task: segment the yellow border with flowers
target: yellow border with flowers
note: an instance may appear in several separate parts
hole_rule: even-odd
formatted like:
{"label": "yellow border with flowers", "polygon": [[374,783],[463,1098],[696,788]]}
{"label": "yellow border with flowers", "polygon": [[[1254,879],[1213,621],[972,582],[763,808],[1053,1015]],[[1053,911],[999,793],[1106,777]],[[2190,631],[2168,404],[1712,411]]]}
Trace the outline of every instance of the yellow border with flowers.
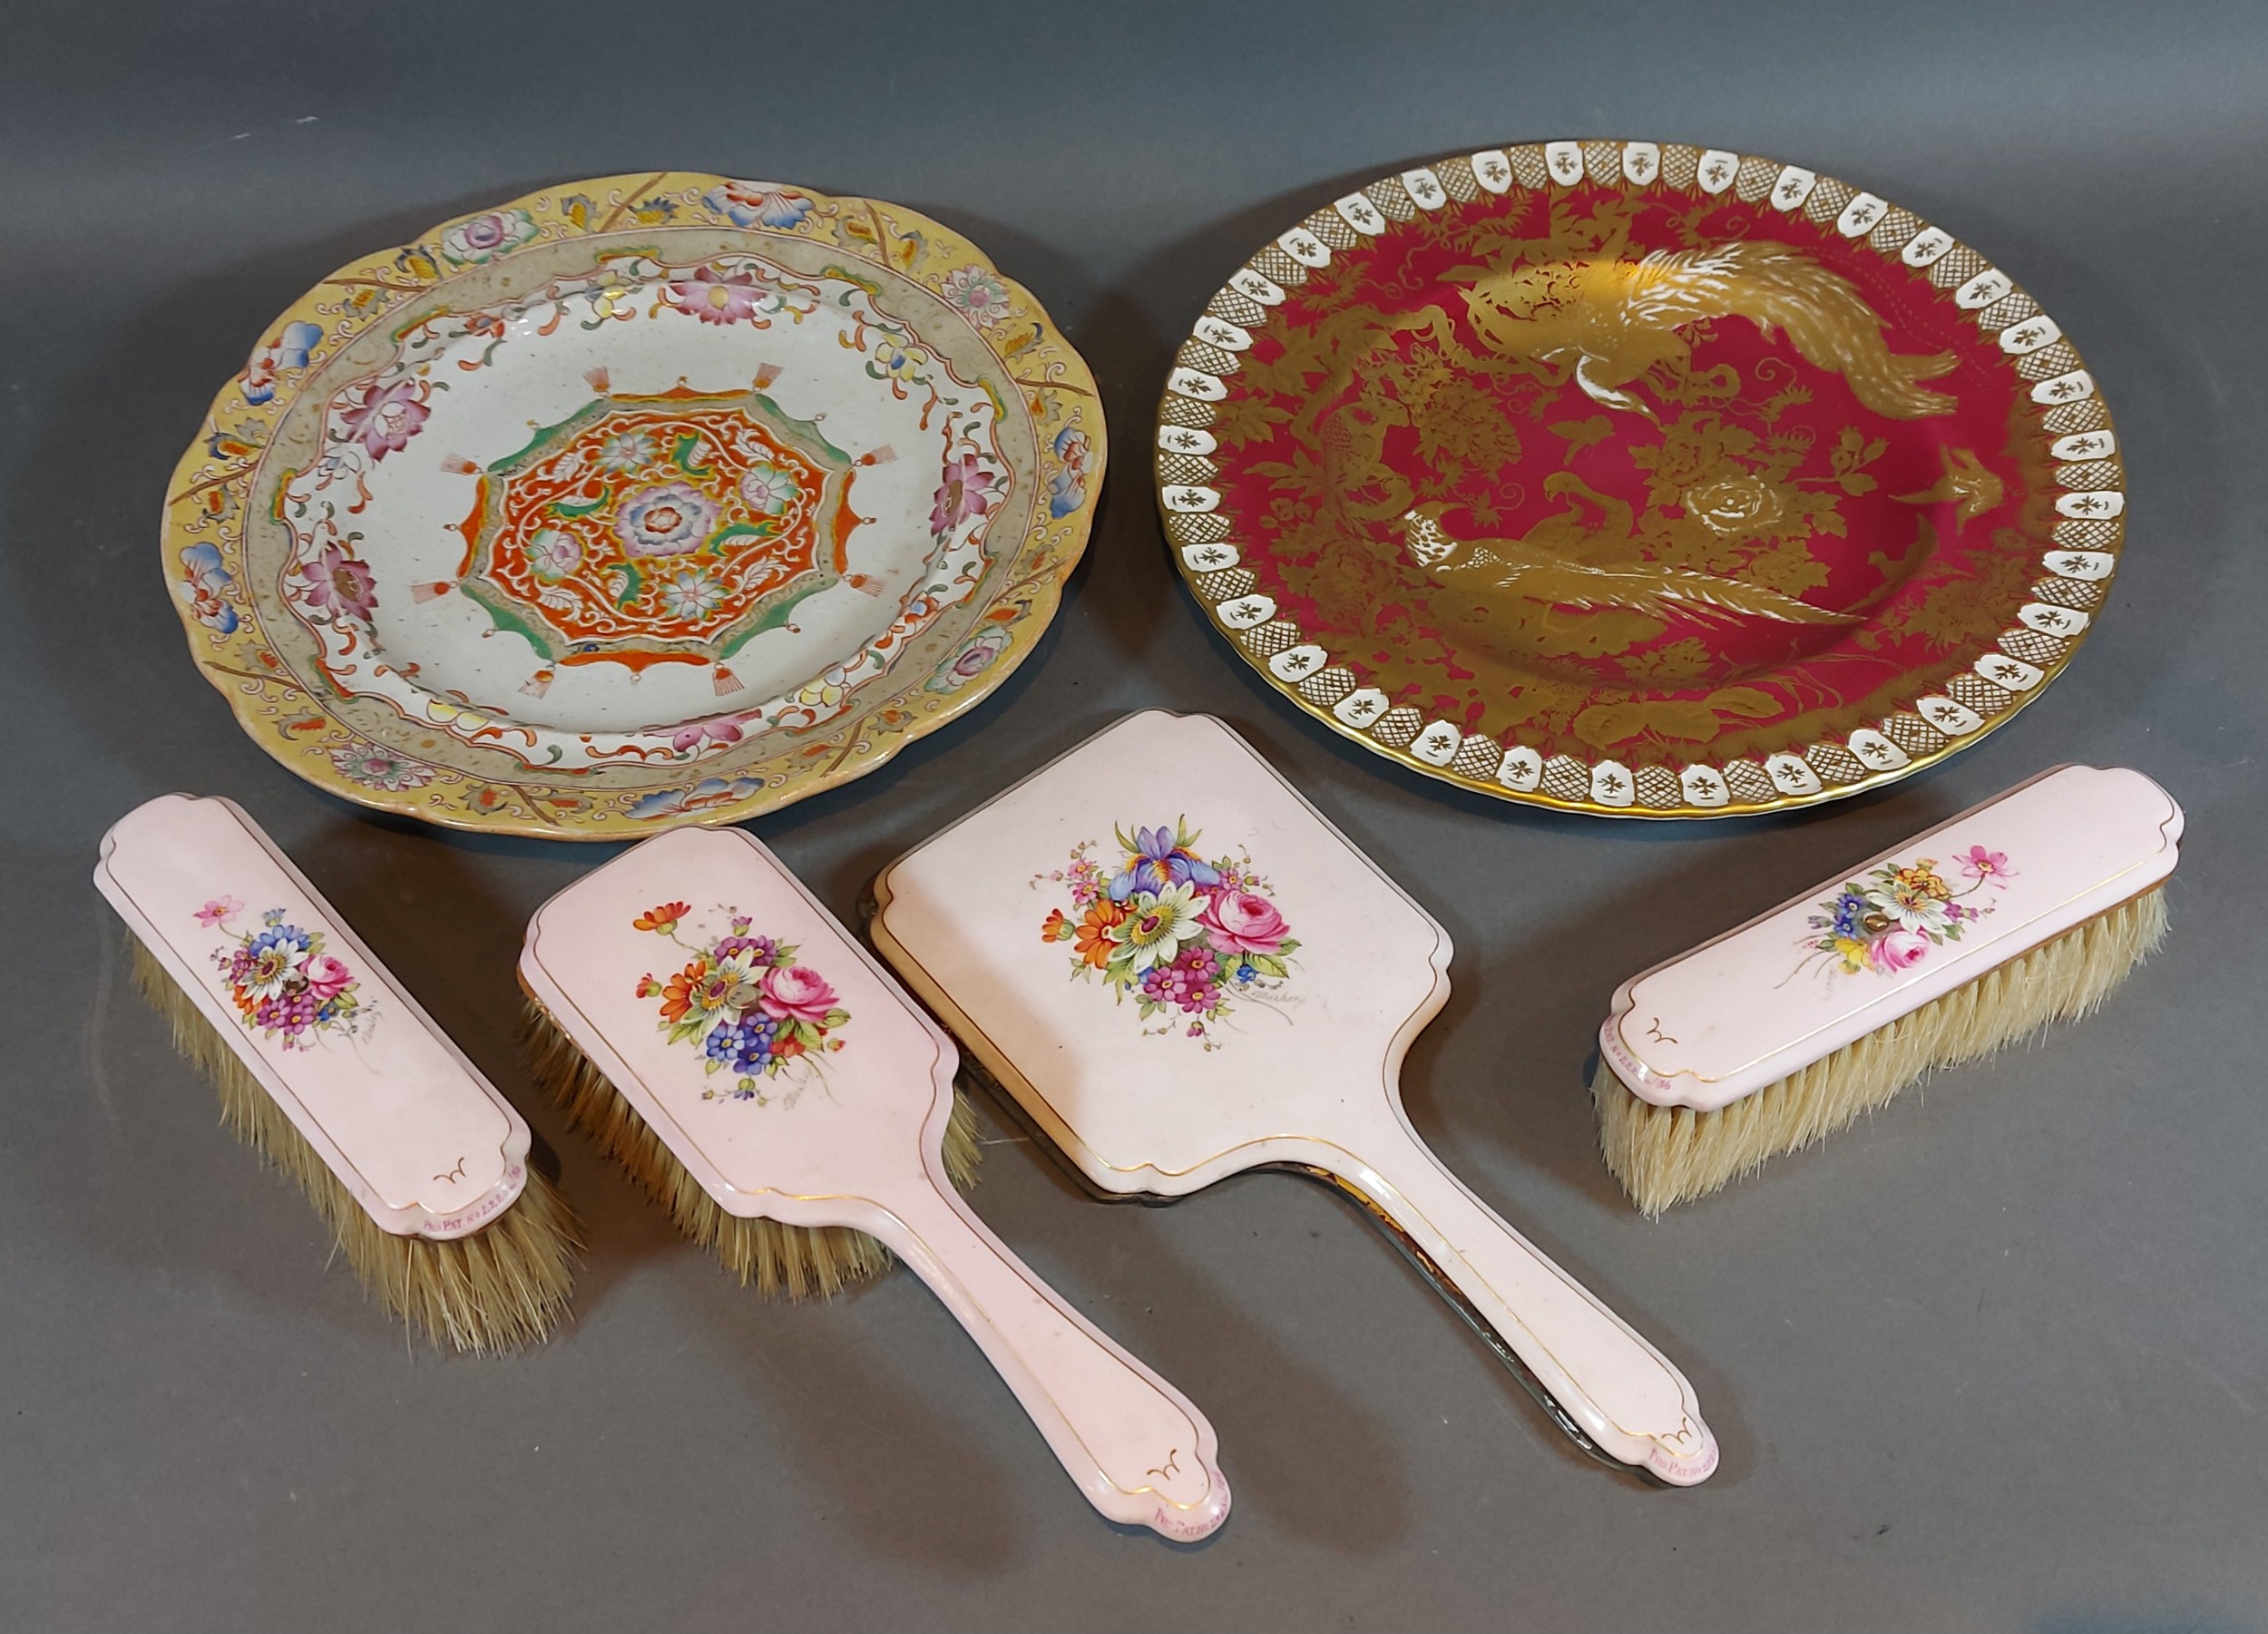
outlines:
{"label": "yellow border with flowers", "polygon": [[[623,841],[682,826],[732,823],[785,806],[875,770],[908,742],[947,725],[994,690],[1031,652],[1056,612],[1064,582],[1086,549],[1107,461],[1107,432],[1093,375],[1036,299],[951,229],[895,203],[698,172],[660,171],[571,181],[439,223],[410,242],[349,261],[294,302],[262,334],[245,369],[220,392],[169,485],[161,527],[165,579],[200,671],[226,697],[246,733],[297,775],[350,801],[446,827],[552,838]],[[1007,290],[1007,317],[979,332],[1030,416],[1036,456],[1013,503],[1023,532],[993,550],[967,638],[926,666],[899,667],[863,686],[851,709],[808,729],[766,731],[709,760],[655,768],[650,782],[533,770],[503,778],[451,764],[446,733],[425,740],[431,757],[371,742],[337,714],[327,681],[295,669],[267,634],[246,573],[248,500],[260,481],[269,435],[327,360],[449,282],[528,250],[583,239],[650,236],[660,227],[739,234],[758,255],[769,240],[810,240],[919,285],[943,302],[978,273]],[[726,189],[807,201],[811,207],[783,226],[746,225],[709,201]],[[515,242],[486,254],[462,229],[499,217],[514,222]],[[1084,435],[1084,460],[1069,471],[1055,446],[1070,428]],[[1062,477],[1077,501],[1058,515],[1049,502],[1050,476]],[[280,347],[295,325],[320,333],[304,350]],[[956,667],[980,651],[989,654],[963,679]]]}

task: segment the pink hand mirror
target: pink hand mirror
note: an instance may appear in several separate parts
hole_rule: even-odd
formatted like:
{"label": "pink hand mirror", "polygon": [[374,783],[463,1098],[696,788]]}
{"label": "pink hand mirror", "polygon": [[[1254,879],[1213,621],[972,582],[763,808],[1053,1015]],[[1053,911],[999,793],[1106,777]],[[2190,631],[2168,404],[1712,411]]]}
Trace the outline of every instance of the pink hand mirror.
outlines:
{"label": "pink hand mirror", "polygon": [[[1426,1150],[1402,1108],[1397,1074],[1410,1042],[1447,1000],[1448,934],[1225,725],[1208,717],[1148,712],[1129,717],[1002,794],[892,865],[876,882],[875,944],[1089,1183],[1112,1197],[1178,1198],[1245,1169],[1282,1167],[1325,1179],[1361,1199],[1576,1442],[1599,1459],[1682,1486],[1706,1479],[1719,1456],[1688,1383],[1677,1367],[1487,1208]],[[1139,806],[1129,787],[1170,791]]]}
{"label": "pink hand mirror", "polygon": [[699,1187],[728,1215],[804,1227],[846,1227],[871,1234],[917,1273],[982,1347],[1089,1501],[1108,1518],[1189,1541],[1217,1530],[1230,1506],[1211,1425],[1185,1397],[1071,1308],[985,1228],[949,1183],[942,1156],[958,1060],[951,1042],[765,846],[739,829],[683,829],[643,843],[552,898],[532,921],[520,968],[524,986]]}

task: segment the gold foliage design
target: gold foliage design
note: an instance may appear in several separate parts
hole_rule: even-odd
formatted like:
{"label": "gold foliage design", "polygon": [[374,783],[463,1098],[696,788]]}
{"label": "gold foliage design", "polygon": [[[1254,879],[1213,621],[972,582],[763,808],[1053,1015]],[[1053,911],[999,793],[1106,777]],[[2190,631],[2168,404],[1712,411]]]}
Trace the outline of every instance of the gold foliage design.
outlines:
{"label": "gold foliage design", "polygon": [[[1422,215],[1403,231],[1479,261],[1452,268],[1430,302],[1354,254],[1313,271],[1241,367],[1211,426],[1226,465],[1260,502],[1272,572],[1389,699],[1492,734],[1559,738],[1647,763],[1765,739],[1798,717],[1849,730],[1822,671],[1899,647],[1946,651],[1989,641],[2022,596],[2027,549],[2012,529],[1971,541],[1964,530],[2004,505],[2006,451],[1936,445],[1937,473],[1917,484],[1911,457],[1884,493],[1895,423],[1938,420],[1956,410],[1951,352],[1899,353],[1857,286],[1797,246],[1725,235],[1717,200],[1670,206],[1673,249],[1636,246],[1637,199],[1569,196],[1461,223]],[[1822,405],[1822,376],[1839,376],[1862,412],[1851,420]],[[1852,501],[1866,501],[1871,552],[1853,539]],[[1882,519],[1884,504],[1913,507],[1902,527]],[[1745,347],[1697,347],[1741,332],[1755,338]]]}

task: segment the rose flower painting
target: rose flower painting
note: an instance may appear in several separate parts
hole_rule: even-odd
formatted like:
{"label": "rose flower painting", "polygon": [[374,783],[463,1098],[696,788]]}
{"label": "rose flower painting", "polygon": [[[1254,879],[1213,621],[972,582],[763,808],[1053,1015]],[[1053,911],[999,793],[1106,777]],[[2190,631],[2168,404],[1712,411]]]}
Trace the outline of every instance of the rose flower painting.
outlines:
{"label": "rose flower painting", "polygon": [[845,1048],[841,1032],[851,1019],[830,983],[816,971],[798,962],[797,946],[752,932],[753,920],[729,906],[719,909],[728,925],[726,934],[688,940],[679,933],[692,910],[685,902],[671,902],[650,908],[632,920],[632,929],[665,937],[685,952],[688,962],[670,975],[643,974],[636,985],[636,997],[660,1000],[659,1027],[671,1045],[687,1044],[699,1052],[708,1076],[730,1075],[727,1084],[704,1089],[703,1099],[748,1101],[763,1106],[777,1099],[789,1105],[815,1081],[824,1083],[823,1057]]}
{"label": "rose flower painting", "polygon": [[1832,972],[1893,975],[1921,963],[1934,949],[1961,940],[1970,926],[1994,911],[1990,899],[1977,900],[1980,891],[2002,891],[2016,875],[2006,855],[1977,845],[1952,864],[1964,884],[1956,890],[1935,858],[1920,857],[1910,865],[1891,864],[1871,869],[1863,880],[1849,880],[1834,896],[1819,901],[1804,944],[1806,967],[1817,962]]}
{"label": "rose flower painting", "polygon": [[1217,1049],[1217,1030],[1245,1001],[1272,1002],[1290,977],[1290,956],[1300,945],[1248,856],[1206,860],[1196,849],[1200,837],[1181,819],[1173,827],[1118,828],[1113,836],[1122,858],[1115,871],[1094,856],[1095,842],[1081,842],[1064,866],[1034,878],[1033,886],[1061,885],[1070,892],[1070,909],[1051,908],[1039,929],[1044,942],[1070,944],[1072,977],[1104,982],[1119,1003],[1134,1002],[1147,1033],[1178,1032]]}
{"label": "rose flower painting", "polygon": [[372,1020],[372,1008],[360,998],[360,982],[347,964],[328,952],[326,933],[296,925],[283,908],[269,908],[260,915],[259,929],[238,930],[231,923],[244,908],[239,898],[226,895],[209,901],[193,915],[200,924],[230,935],[230,942],[211,954],[232,1003],[247,1026],[287,1051],[315,1049],[329,1033],[350,1037]]}

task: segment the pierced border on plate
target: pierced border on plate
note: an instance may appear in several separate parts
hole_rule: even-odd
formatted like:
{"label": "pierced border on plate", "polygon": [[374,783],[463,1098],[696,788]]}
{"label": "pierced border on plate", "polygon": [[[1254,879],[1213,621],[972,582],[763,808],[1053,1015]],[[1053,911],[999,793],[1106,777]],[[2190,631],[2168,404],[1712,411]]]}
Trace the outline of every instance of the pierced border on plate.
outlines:
{"label": "pierced border on plate", "polygon": [[[1262,328],[1273,309],[1248,325],[1242,315],[1259,306],[1239,288],[1256,277],[1280,289],[1304,281],[1309,265],[1447,203],[1414,199],[1405,178],[1434,178],[1452,202],[1581,185],[1730,196],[1830,225],[1885,259],[1901,260],[1955,301],[1992,337],[2053,445],[2061,516],[2022,618],[1933,695],[1918,696],[1843,742],[1795,743],[1764,758],[1627,768],[1608,758],[1591,763],[1433,721],[1361,684],[1361,667],[1337,658],[1270,606],[1265,638],[1221,615],[1254,584],[1249,572],[1201,572],[1182,548],[1201,539],[1233,549],[1233,525],[1209,485],[1167,482],[1169,428],[1210,426],[1236,377],[1176,367],[1159,406],[1158,488],[1177,487],[1165,518],[1181,572],[1224,635],[1248,651],[1262,675],[1307,712],[1416,771],[1504,798],[1608,816],[1695,817],[1745,815],[1835,799],[1904,777],[1976,741],[2038,694],[2072,658],[2103,602],[2125,541],[2124,474],[2110,414],[2076,347],[2031,298],[1980,253],[1910,211],[1845,182],[1768,158],[1670,144],[1590,140],[1516,144],[1445,157],[1374,182],[1316,212],[1254,255],[1207,307],[1180,355],[1228,357],[1204,338],[1218,318]],[[1265,661],[1295,648],[1323,656],[1292,674]]]}

